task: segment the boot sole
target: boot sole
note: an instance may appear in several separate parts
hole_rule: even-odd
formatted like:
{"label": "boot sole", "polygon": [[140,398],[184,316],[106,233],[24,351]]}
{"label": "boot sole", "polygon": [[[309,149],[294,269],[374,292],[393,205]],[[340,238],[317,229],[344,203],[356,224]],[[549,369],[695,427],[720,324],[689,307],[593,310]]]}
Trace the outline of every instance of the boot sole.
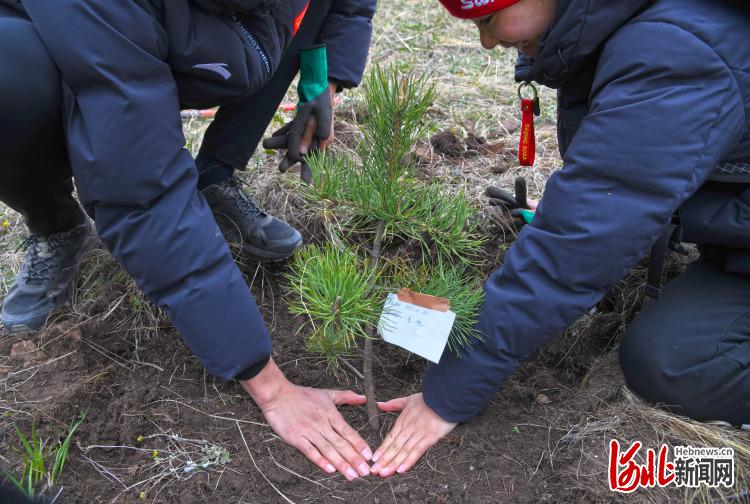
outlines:
{"label": "boot sole", "polygon": [[269,263],[277,263],[282,262],[292,257],[294,253],[300,246],[302,242],[301,238],[290,251],[282,253],[269,251],[265,249],[258,248],[248,244],[242,244],[241,249],[241,254],[246,257],[262,262]]}

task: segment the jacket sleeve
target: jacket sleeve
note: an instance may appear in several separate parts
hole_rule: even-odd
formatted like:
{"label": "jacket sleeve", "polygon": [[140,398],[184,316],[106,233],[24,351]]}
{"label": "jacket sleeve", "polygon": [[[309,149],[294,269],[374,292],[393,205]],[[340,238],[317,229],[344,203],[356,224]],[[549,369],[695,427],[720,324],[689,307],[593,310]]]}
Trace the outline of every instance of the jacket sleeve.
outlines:
{"label": "jacket sleeve", "polygon": [[376,0],[332,0],[332,5],[319,34],[318,43],[326,43],[329,74],[329,79],[336,81],[344,88],[357,87],[361,81],[367,60],[372,32],[372,18],[375,12]]}
{"label": "jacket sleeve", "polygon": [[209,372],[227,380],[265,360],[271,352],[271,343],[263,319],[203,196],[196,189],[197,171],[185,144],[180,121],[177,88],[166,61],[167,47],[155,18],[135,2],[113,2],[36,0],[25,3],[39,34],[62,73],[65,84],[65,124],[71,162],[81,203],[95,213],[96,227],[103,243],[153,302],[165,309],[186,343]]}
{"label": "jacket sleeve", "polygon": [[446,351],[439,364],[428,369],[423,381],[425,402],[444,419],[457,422],[467,421],[476,416],[525,357],[559,334],[593,305],[647,253],[675,210],[702,184],[717,161],[740,139],[745,122],[741,96],[732,73],[711,48],[691,34],[665,23],[636,23],[622,28],[607,44],[602,55],[592,91],[589,115],[582,122],[565,156],[563,168],[550,178],[532,225],[526,225],[507,254],[503,266],[490,277],[485,286],[486,299],[477,324],[486,340],[459,358]]}

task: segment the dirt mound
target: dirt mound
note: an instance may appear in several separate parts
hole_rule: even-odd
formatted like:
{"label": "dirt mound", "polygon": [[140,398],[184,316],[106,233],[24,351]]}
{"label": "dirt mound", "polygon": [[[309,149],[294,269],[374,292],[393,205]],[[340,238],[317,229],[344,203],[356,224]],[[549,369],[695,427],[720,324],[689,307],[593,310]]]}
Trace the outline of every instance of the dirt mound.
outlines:
{"label": "dirt mound", "polygon": [[471,132],[467,133],[466,137],[462,139],[452,130],[444,130],[435,134],[430,138],[429,143],[435,153],[450,159],[457,159],[466,157],[485,156],[491,156],[502,152],[506,144],[502,141],[495,143],[488,143],[486,139]]}

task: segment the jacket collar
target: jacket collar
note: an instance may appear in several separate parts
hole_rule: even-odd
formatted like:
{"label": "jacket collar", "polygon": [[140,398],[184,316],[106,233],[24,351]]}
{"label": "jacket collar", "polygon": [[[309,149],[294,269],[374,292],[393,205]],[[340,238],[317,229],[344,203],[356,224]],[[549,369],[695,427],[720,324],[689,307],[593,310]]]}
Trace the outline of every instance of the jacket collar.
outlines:
{"label": "jacket collar", "polygon": [[612,34],[655,0],[557,0],[555,16],[551,25],[540,42],[539,53],[535,59],[521,57],[517,66],[516,81],[535,81],[543,85],[556,89],[560,87],[581,67],[588,57],[595,53]]}

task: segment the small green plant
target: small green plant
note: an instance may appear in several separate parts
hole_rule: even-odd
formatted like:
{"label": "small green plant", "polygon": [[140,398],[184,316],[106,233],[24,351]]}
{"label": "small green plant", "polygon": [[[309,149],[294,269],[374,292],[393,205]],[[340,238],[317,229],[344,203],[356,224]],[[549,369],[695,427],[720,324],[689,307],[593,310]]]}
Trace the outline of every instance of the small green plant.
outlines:
{"label": "small green plant", "polygon": [[457,317],[449,341],[449,349],[460,355],[461,349],[481,336],[473,327],[482,299],[475,263],[483,242],[475,226],[476,213],[463,190],[450,192],[438,182],[421,180],[415,171],[413,151],[417,143],[430,129],[427,113],[437,95],[426,77],[375,67],[363,85],[366,110],[362,126],[362,138],[355,157],[339,153],[319,153],[307,159],[312,172],[312,184],[304,188],[305,198],[320,212],[330,242],[324,246],[310,245],[297,254],[287,277],[291,288],[288,298],[292,313],[306,316],[312,329],[308,345],[311,350],[324,354],[330,365],[337,366],[338,358],[355,348],[359,339],[364,340],[363,373],[371,428],[378,430],[378,422],[372,366],[372,346],[386,294],[407,286],[419,292],[448,298]]}
{"label": "small green plant", "polygon": [[5,471],[5,478],[13,483],[21,492],[30,497],[43,493],[54,486],[61,476],[67,460],[74,433],[85,420],[87,410],[77,418],[71,421],[66,437],[53,446],[49,447],[44,439],[37,433],[36,424],[32,422],[30,437],[26,437],[16,424],[15,429],[22,448],[16,450],[22,455],[23,471],[19,479]]}
{"label": "small green plant", "polygon": [[353,247],[338,248],[330,242],[322,246],[313,245],[305,248],[297,256],[287,277],[296,296],[290,304],[290,311],[295,314],[308,316],[306,324],[312,325],[312,332],[308,342],[309,350],[327,355],[330,365],[335,365],[337,356],[349,352],[355,344],[358,337],[368,338],[367,329],[377,324],[380,313],[379,306],[381,298],[378,283],[377,272],[368,273],[361,257]]}

